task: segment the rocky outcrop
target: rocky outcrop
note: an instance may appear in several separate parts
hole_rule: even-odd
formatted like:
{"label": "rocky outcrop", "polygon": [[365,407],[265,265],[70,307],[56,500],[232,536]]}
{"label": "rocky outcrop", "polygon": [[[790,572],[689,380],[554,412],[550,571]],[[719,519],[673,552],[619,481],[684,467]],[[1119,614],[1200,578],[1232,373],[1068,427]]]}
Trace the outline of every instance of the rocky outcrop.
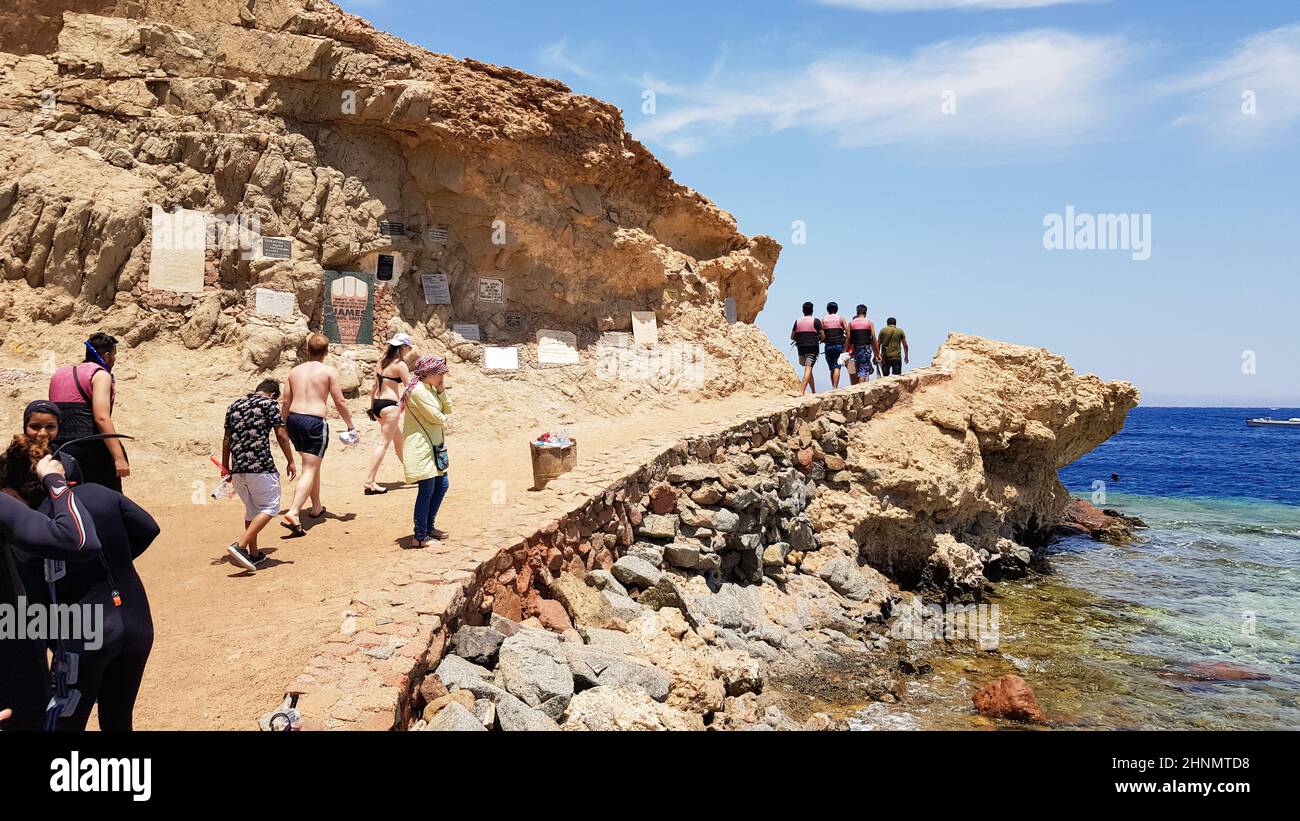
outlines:
{"label": "rocky outcrop", "polygon": [[[729,214],[672,179],[668,170],[625,131],[619,109],[549,80],[507,68],[427,52],[376,30],[324,0],[155,2],[24,0],[0,17],[0,224],[0,337],[39,321],[150,329],[129,339],[133,345],[154,337],[191,348],[238,346],[248,369],[269,370],[291,362],[307,328],[321,327],[325,270],[377,272],[381,253],[394,259],[394,279],[376,288],[375,335],[411,330],[423,348],[478,363],[482,348],[451,334],[452,322],[478,324],[489,342],[524,346],[522,362],[537,365],[535,332],[544,329],[575,333],[579,349],[591,353],[603,332],[631,330],[631,310],[656,312],[663,345],[686,344],[687,366],[711,371],[706,381],[665,363],[583,358],[584,380],[627,381],[626,369],[641,369],[638,388],[718,392],[792,385],[782,357],[751,324],[763,305],[781,247],[772,238],[743,236]],[[200,211],[207,231],[202,294],[150,289],[152,207]],[[294,304],[288,317],[257,315],[253,295],[258,288],[285,292]],[[426,305],[420,273],[447,274],[452,304]],[[290,259],[263,258],[256,240],[264,235],[292,240]],[[502,280],[504,296],[480,298],[479,277]],[[739,325],[726,325],[723,303],[735,299]]]}
{"label": "rocky outcrop", "polygon": [[[897,699],[900,679],[927,666],[889,624],[905,589],[937,601],[980,597],[990,579],[1023,574],[1065,515],[1069,498],[1055,472],[1118,430],[1138,397],[1131,386],[1077,375],[1052,353],[952,334],[936,357],[941,366],[797,403],[714,433],[679,442],[657,460],[502,555],[484,572],[461,617],[471,622],[523,619],[541,627],[547,607],[559,604],[564,614],[550,635],[534,628],[506,639],[494,669],[468,664],[486,654],[458,636],[452,651],[468,658],[444,661],[437,671],[449,688],[472,687],[477,697],[518,698],[570,729],[707,727],[749,729],[823,724],[811,716],[787,716],[778,693],[827,696],[852,700]],[[1022,721],[1043,720],[1027,684],[1005,679],[976,696],[981,713]],[[851,685],[836,690],[828,671],[842,671]],[[506,649],[513,643],[529,650],[507,664]]]}

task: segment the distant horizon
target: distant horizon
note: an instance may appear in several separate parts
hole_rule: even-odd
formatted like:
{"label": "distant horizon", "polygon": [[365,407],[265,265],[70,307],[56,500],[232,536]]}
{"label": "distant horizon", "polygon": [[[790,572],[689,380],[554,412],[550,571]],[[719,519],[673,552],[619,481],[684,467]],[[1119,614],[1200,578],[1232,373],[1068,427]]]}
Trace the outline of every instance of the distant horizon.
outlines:
{"label": "distant horizon", "polygon": [[1143,399],[1138,407],[1184,408],[1197,409],[1263,409],[1300,410],[1300,396],[1259,397],[1245,396],[1228,396],[1163,394],[1154,396],[1150,401]]}

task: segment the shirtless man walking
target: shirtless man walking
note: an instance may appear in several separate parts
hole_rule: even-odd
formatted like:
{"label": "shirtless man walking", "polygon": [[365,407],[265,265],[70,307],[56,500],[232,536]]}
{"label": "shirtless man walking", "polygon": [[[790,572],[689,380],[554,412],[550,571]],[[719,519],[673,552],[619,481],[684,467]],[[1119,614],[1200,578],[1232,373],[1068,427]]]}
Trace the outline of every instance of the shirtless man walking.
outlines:
{"label": "shirtless man walking", "polygon": [[309,496],[311,501],[310,518],[318,518],[326,513],[320,498],[321,464],[329,442],[329,427],[326,419],[328,399],[332,398],[336,409],[351,433],[355,432],[353,421],[342,394],[339,375],[336,369],[323,363],[330,344],[326,336],[317,333],[310,335],[307,341],[307,359],[293,368],[288,375],[286,389],[281,399],[281,410],[288,436],[302,458],[303,466],[294,490],[292,503],[284,515],[282,525],[290,530],[295,537],[306,535],[299,515]]}

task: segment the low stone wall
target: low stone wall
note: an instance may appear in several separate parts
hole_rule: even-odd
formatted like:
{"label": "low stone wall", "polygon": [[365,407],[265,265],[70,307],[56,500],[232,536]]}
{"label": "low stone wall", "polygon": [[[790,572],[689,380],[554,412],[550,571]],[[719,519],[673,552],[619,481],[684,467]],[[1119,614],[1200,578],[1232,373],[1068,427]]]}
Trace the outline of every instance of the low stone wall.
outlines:
{"label": "low stone wall", "polygon": [[[662,564],[702,574],[711,582],[753,583],[798,565],[806,551],[816,548],[816,535],[802,514],[802,502],[789,477],[793,474],[813,482],[846,483],[843,428],[887,410],[922,387],[949,378],[945,370],[931,368],[810,398],[775,400],[773,411],[728,423],[673,444],[619,478],[585,490],[586,501],[500,549],[485,561],[471,561],[455,572],[430,573],[422,568],[424,554],[416,550],[377,589],[356,595],[342,629],[330,638],[289,689],[308,729],[403,729],[419,716],[419,683],[441,660],[451,637],[460,626],[485,624],[493,614],[515,621],[534,622],[557,633],[571,627],[564,605],[545,594],[559,576],[609,569],[639,542],[642,555],[665,542]],[[774,486],[767,490],[727,488],[715,465],[747,453],[755,476],[762,471]]]}

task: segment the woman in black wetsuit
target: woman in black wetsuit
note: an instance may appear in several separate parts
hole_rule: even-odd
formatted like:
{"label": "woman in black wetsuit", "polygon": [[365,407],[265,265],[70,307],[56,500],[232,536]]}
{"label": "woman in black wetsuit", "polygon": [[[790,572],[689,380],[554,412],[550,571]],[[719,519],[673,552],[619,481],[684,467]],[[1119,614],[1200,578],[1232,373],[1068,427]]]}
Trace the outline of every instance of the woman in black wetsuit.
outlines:
{"label": "woman in black wetsuit", "polygon": [[[102,546],[101,560],[69,565],[65,576],[54,585],[58,603],[102,606],[103,630],[92,648],[78,640],[64,641],[64,650],[79,655],[77,688],[82,695],[72,715],[58,720],[58,730],[84,730],[92,708],[98,703],[100,730],[125,731],[132,730],[134,705],[153,642],[152,616],[144,587],[134,567],[133,560],[145,551],[159,534],[159,527],[149,514],[125,496],[102,485],[88,484],[76,488],[77,498],[93,522]],[[31,469],[24,477],[16,468],[25,453],[40,452],[42,445],[17,436],[4,457],[10,468],[5,472],[6,492],[15,491],[44,514],[51,510],[50,502],[39,495]],[[40,570],[40,564],[28,561],[22,568],[24,579],[31,580]]]}
{"label": "woman in black wetsuit", "polygon": [[[80,491],[72,491],[64,478],[62,464],[46,456],[36,463],[35,472],[38,484],[33,493],[43,496],[50,512],[46,515],[32,510],[10,494],[0,494],[0,604],[19,618],[25,618],[29,597],[18,567],[19,559],[43,558],[82,561],[97,556],[100,546],[91,517],[80,498]],[[44,723],[46,707],[50,697],[50,678],[46,658],[46,642],[42,639],[21,639],[11,635],[0,635],[0,711],[11,710],[11,715],[0,722],[0,730],[40,730]],[[25,454],[20,463],[24,476],[32,471],[31,461]],[[45,601],[43,586],[35,591],[35,602]],[[43,579],[43,571],[36,579]]]}

